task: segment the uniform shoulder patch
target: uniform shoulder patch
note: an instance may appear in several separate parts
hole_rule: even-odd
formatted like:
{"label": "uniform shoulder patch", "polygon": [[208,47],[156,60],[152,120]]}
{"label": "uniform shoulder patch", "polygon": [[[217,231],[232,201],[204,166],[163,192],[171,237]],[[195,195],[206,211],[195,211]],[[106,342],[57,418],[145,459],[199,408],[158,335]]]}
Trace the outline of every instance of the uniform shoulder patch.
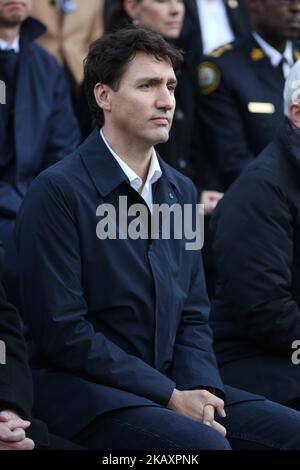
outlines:
{"label": "uniform shoulder patch", "polygon": [[207,95],[211,93],[217,89],[220,83],[221,79],[221,73],[217,65],[209,61],[200,63],[197,69],[198,77],[198,81],[201,92],[203,95]]}

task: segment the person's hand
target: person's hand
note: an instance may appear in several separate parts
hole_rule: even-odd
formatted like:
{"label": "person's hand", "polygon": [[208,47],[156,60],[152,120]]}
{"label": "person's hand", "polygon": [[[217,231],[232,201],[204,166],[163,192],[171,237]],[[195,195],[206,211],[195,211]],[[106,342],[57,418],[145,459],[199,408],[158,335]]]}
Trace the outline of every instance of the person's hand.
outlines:
{"label": "person's hand", "polygon": [[18,414],[13,411],[9,410],[5,410],[0,413],[0,450],[32,450],[34,447],[34,443],[31,439],[27,438],[25,430],[29,427],[31,423],[29,421],[21,419]]}
{"label": "person's hand", "polygon": [[194,420],[197,420],[213,428],[225,437],[226,433],[226,428],[214,420],[216,411],[221,418],[226,416],[224,409],[224,401],[214,395],[206,390],[202,390],[180,391],[175,388],[167,407]]}
{"label": "person's hand", "polygon": [[204,205],[204,215],[210,215],[213,211],[220,200],[223,196],[223,193],[222,193],[215,191],[209,191],[205,190],[201,192],[200,200],[200,204]]}

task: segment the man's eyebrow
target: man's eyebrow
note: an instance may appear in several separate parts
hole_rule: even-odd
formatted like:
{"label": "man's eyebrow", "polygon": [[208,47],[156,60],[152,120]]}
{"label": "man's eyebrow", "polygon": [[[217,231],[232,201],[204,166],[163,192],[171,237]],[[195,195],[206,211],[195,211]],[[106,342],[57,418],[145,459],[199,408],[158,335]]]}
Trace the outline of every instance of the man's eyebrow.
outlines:
{"label": "man's eyebrow", "polygon": [[[137,80],[136,83],[138,85],[142,83],[147,83],[156,84],[160,83],[164,81],[164,78],[162,77],[153,77],[149,76],[148,78],[147,76]],[[172,84],[177,85],[177,83],[178,83],[176,78],[171,78],[168,80],[168,84]]]}

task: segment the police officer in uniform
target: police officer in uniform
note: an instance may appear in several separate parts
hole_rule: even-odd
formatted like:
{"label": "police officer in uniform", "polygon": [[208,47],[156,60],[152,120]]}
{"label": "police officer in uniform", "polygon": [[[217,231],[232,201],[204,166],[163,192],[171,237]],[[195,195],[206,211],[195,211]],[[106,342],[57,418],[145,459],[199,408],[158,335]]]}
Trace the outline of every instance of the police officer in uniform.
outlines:
{"label": "police officer in uniform", "polygon": [[197,108],[206,130],[205,134],[211,162],[215,164],[221,175],[222,185],[225,190],[244,169],[272,139],[276,130],[283,121],[283,92],[284,80],[293,64],[300,57],[299,44],[295,40],[299,37],[300,27],[300,0],[281,2],[274,0],[248,0],[253,28],[253,32],[243,38],[219,48],[203,59],[198,68],[198,77],[201,94],[201,105]]}

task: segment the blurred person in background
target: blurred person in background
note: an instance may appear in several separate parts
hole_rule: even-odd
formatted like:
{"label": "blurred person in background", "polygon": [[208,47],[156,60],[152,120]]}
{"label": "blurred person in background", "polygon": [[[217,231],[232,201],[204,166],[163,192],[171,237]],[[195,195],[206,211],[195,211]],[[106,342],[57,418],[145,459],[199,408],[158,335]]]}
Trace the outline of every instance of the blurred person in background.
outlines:
{"label": "blurred person in background", "polygon": [[39,20],[47,27],[47,31],[43,35],[39,37],[38,42],[57,58],[59,62],[67,71],[73,87],[77,89],[81,86],[83,79],[83,61],[87,54],[90,44],[97,39],[103,34],[103,8],[104,0],[88,0],[88,8],[86,0],[33,0],[32,16]]}
{"label": "blurred person in background", "polygon": [[284,81],[293,64],[300,56],[300,44],[298,40],[300,32],[300,0],[247,0],[252,24],[252,32],[233,42],[220,47],[204,58],[198,69],[199,85],[202,99],[198,109],[201,120],[205,129],[206,145],[210,160],[214,162],[220,175],[223,189],[227,189],[230,185],[245,168],[265,147],[273,138],[276,131],[284,120],[283,107],[283,93]]}
{"label": "blurred person in background", "polygon": [[53,57],[33,41],[46,30],[43,25],[29,16],[31,11],[32,0],[0,0],[0,79],[6,84],[6,103],[1,105],[0,122],[0,237],[3,241],[5,249],[4,272],[4,280],[9,299],[17,304],[17,262],[13,234],[15,219],[30,183],[39,172],[62,158],[76,147],[80,139],[79,129],[73,112],[67,83],[63,72]]}
{"label": "blurred person in background", "polygon": [[89,47],[92,42],[100,37],[103,33],[103,18],[104,0],[61,0],[33,0],[32,16],[39,20],[46,26],[47,30],[43,35],[38,38],[38,42],[52,54],[65,69],[69,81],[72,99],[74,108],[83,131],[89,124],[89,116],[87,103],[85,101],[85,96],[81,89],[83,78],[83,60],[87,56]]}

